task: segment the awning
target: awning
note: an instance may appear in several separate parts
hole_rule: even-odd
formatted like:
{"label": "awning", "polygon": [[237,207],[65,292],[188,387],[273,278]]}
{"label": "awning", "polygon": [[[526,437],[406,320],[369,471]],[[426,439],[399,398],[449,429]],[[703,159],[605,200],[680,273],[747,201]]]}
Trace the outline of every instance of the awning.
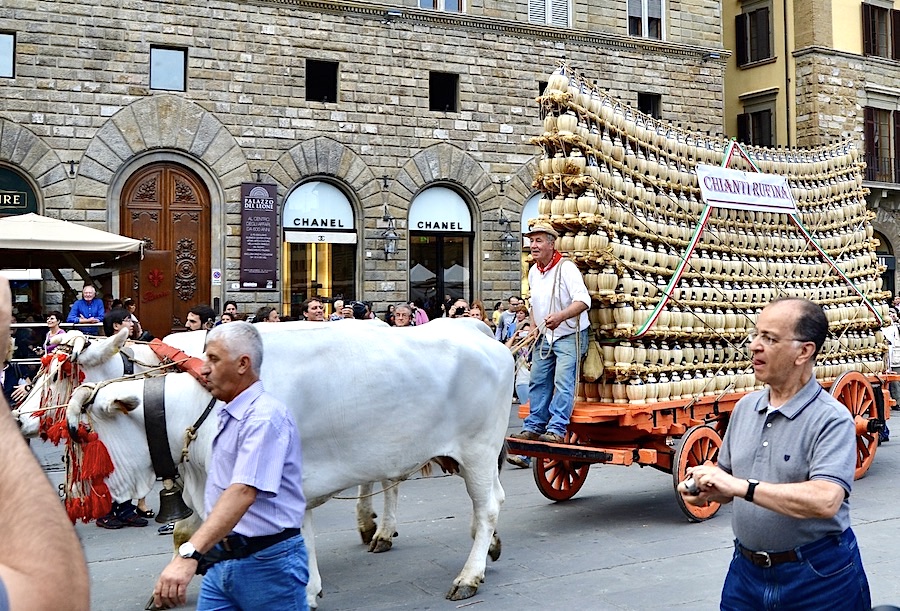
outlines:
{"label": "awning", "polygon": [[31,213],[0,218],[0,266],[7,268],[74,269],[83,275],[85,270],[91,266],[101,264],[105,267],[117,267],[135,265],[139,262],[142,245],[141,241],[77,224]]}

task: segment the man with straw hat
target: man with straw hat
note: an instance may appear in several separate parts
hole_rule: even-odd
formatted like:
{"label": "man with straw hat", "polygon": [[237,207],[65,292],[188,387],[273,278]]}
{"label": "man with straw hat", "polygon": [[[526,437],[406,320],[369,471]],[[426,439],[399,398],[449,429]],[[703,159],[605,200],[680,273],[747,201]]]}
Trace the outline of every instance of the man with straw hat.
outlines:
{"label": "man with straw hat", "polygon": [[528,277],[531,294],[531,315],[538,338],[534,346],[529,390],[530,412],[524,423],[523,431],[511,437],[526,440],[537,440],[554,443],[563,443],[573,406],[579,363],[587,351],[589,322],[587,311],[591,303],[591,298],[578,267],[554,248],[559,234],[549,223],[538,220],[526,234],[530,239],[530,249],[534,262]]}

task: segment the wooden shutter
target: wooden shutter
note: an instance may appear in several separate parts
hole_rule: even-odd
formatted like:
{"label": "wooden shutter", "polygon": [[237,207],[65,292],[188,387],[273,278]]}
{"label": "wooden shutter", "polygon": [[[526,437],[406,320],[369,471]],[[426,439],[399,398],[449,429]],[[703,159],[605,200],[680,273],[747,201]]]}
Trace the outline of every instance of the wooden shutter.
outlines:
{"label": "wooden shutter", "polygon": [[877,151],[875,139],[875,109],[870,107],[864,107],[864,159],[867,165],[866,170],[866,178],[872,181],[877,174]]}
{"label": "wooden shutter", "polygon": [[742,13],[735,16],[735,33],[736,57],[737,65],[741,66],[749,63],[749,42],[747,22],[748,15]]}
{"label": "wooden shutter", "polygon": [[896,110],[892,111],[893,131],[893,156],[891,170],[891,182],[897,182],[900,177],[900,111]]}
{"label": "wooden shutter", "polygon": [[894,59],[900,59],[900,11],[896,10],[890,10],[891,25],[890,38],[891,57]]}
{"label": "wooden shutter", "polygon": [[873,24],[872,6],[862,2],[863,40],[863,49],[864,55],[876,55],[875,34]]}
{"label": "wooden shutter", "polygon": [[546,24],[546,0],[529,0],[528,8],[529,22],[537,24]]}
{"label": "wooden shutter", "polygon": [[569,0],[550,0],[551,8],[550,25],[566,28],[569,28]]}
{"label": "wooden shutter", "polygon": [[747,144],[751,144],[751,115],[748,113],[742,113],[737,116],[737,140],[742,143]]}

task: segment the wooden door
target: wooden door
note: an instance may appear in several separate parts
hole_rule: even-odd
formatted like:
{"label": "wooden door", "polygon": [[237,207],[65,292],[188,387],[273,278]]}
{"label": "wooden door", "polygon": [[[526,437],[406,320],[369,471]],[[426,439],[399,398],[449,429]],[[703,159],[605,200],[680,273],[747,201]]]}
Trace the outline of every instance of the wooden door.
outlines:
{"label": "wooden door", "polygon": [[[145,241],[147,249],[172,251],[174,259],[172,301],[172,330],[181,329],[189,309],[198,304],[210,304],[210,232],[210,196],[204,184],[193,172],[184,167],[170,163],[160,163],[144,167],[128,179],[123,190],[121,202],[121,234]],[[120,297],[138,296],[150,288],[142,285],[136,273],[123,275],[120,285]],[[135,314],[141,319],[141,311]]]}

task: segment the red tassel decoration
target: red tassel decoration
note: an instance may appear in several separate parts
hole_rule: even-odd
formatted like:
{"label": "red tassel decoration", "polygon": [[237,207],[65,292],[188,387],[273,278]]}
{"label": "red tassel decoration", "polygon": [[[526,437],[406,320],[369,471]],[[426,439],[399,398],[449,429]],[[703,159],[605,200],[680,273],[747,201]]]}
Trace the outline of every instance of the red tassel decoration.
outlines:
{"label": "red tassel decoration", "polygon": [[102,481],[97,481],[92,485],[91,494],[89,498],[91,505],[91,518],[98,519],[108,514],[112,507],[112,502],[111,495],[106,484]]}
{"label": "red tassel decoration", "polygon": [[81,469],[81,473],[82,479],[93,481],[102,480],[114,471],[114,467],[107,449],[96,433],[92,432],[88,434],[88,442],[84,445]]}

